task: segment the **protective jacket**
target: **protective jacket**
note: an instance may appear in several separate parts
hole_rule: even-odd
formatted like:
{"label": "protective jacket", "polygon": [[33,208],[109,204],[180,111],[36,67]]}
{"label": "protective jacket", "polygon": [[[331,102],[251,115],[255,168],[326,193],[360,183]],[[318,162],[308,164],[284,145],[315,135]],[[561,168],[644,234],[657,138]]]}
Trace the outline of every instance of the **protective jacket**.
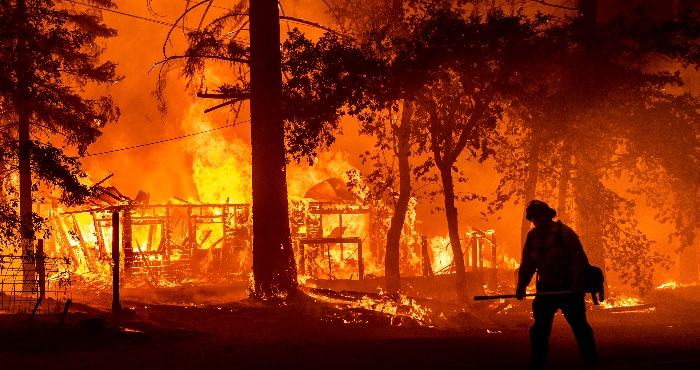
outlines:
{"label": "protective jacket", "polygon": [[524,247],[519,271],[517,293],[524,293],[531,280],[533,275],[537,272],[536,288],[538,292],[564,291],[574,289],[582,289],[585,282],[584,270],[589,266],[589,262],[577,235],[572,229],[558,221],[552,222],[547,230],[534,228],[528,233]]}

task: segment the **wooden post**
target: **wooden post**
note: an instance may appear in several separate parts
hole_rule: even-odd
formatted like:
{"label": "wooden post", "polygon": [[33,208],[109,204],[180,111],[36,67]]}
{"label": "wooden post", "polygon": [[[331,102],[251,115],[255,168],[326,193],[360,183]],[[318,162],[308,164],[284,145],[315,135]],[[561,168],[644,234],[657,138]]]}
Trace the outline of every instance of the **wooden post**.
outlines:
{"label": "wooden post", "polygon": [[[339,225],[340,235],[337,236],[340,238],[344,237],[343,236],[343,228],[342,217],[342,213],[337,215],[339,216]],[[340,250],[340,262],[342,263],[344,259],[343,252],[343,243],[341,243],[339,244]]]}
{"label": "wooden post", "polygon": [[43,239],[39,239],[37,242],[36,259],[36,270],[38,275],[39,295],[39,300],[45,298],[46,283],[45,266],[45,259],[44,250]]}
{"label": "wooden post", "polygon": [[498,279],[497,258],[497,251],[496,236],[495,232],[494,232],[491,237],[490,241],[492,246],[491,250],[492,256],[492,271],[491,282],[495,288],[496,287],[497,287],[499,283]]}
{"label": "wooden post", "polygon": [[476,271],[477,270],[478,260],[478,239],[476,239],[476,235],[474,234],[473,234],[470,241],[472,260],[472,271]]}
{"label": "wooden post", "polygon": [[132,228],[133,224],[132,219],[132,211],[130,207],[123,208],[122,225],[122,239],[124,258],[125,262],[125,266],[124,270],[126,279],[130,278],[133,271],[134,260],[133,241],[133,233]]}
{"label": "wooden post", "polygon": [[98,218],[96,212],[90,212],[92,217],[96,236],[97,240],[97,244],[100,260],[106,256],[106,248],[104,240],[104,237],[102,233],[102,229]]}
{"label": "wooden post", "polygon": [[112,313],[114,314],[121,311],[120,298],[120,273],[119,269],[120,265],[119,242],[119,212],[112,212],[112,226],[113,230],[112,243],[113,276],[113,290]]}
{"label": "wooden post", "polygon": [[298,241],[299,261],[299,268],[300,274],[305,275],[306,275],[306,271],[305,250],[305,244],[300,241]]}
{"label": "wooden post", "polygon": [[496,237],[495,233],[493,234],[492,235],[491,239],[492,251],[491,249],[492,257],[492,267],[495,268],[496,268],[497,262],[497,250]]}
{"label": "wooden post", "polygon": [[426,277],[433,276],[433,273],[429,254],[428,247],[428,242],[427,237],[423,235],[421,239],[422,263],[422,268],[423,276]]}
{"label": "wooden post", "polygon": [[477,242],[479,257],[479,267],[484,268],[484,244],[481,236],[477,235]]}
{"label": "wooden post", "polygon": [[362,253],[363,249],[362,246],[362,242],[361,239],[358,243],[358,278],[359,280],[363,280],[364,276],[364,266]]}

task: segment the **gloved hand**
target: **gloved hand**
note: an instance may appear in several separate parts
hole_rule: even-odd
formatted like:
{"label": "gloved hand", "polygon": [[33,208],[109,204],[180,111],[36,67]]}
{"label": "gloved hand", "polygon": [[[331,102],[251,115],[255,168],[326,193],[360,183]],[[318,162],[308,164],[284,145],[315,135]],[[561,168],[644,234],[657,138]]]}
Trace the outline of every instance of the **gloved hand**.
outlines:
{"label": "gloved hand", "polygon": [[[526,289],[517,289],[515,294],[518,295],[524,295],[526,293],[525,290]],[[522,296],[518,296],[515,298],[521,301],[525,298]]]}

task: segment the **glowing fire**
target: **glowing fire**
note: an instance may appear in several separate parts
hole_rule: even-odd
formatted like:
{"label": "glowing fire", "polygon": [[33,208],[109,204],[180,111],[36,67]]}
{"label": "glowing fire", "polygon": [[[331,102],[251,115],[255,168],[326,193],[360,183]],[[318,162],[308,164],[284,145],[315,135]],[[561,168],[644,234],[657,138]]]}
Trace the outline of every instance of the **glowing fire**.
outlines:
{"label": "glowing fire", "polygon": [[[196,185],[199,201],[205,203],[224,203],[227,199],[231,203],[250,203],[252,194],[251,183],[251,150],[249,145],[238,138],[227,138],[223,137],[223,131],[212,131],[205,135],[195,135],[187,143],[187,150],[193,155],[193,178]],[[220,125],[213,123],[214,116],[202,113],[210,103],[199,98],[187,109],[182,125],[184,130],[189,133],[201,132],[210,130]]]}
{"label": "glowing fire", "polygon": [[[343,310],[362,309],[387,315],[391,317],[393,325],[401,326],[414,324],[426,326],[433,326],[430,316],[434,314],[431,309],[424,307],[408,296],[402,295],[386,295],[382,293],[378,295],[364,295],[359,298],[344,295],[343,292],[328,294],[328,292],[311,289],[303,289],[306,294],[319,301],[335,305],[336,309]],[[343,318],[343,323],[366,323],[367,321],[352,315],[348,317]]]}
{"label": "glowing fire", "polygon": [[431,310],[423,307],[414,300],[404,295],[399,295],[397,300],[392,299],[382,294],[379,299],[375,299],[365,296],[349,305],[350,308],[362,308],[388,314],[394,316],[404,316],[415,320],[422,325],[430,325],[429,313],[431,315]]}
{"label": "glowing fire", "polygon": [[[353,169],[349,154],[340,152],[321,152],[312,165],[291,163],[287,168],[290,218],[296,213],[301,222],[293,237],[295,257],[300,264],[303,258],[309,270],[300,273],[299,282],[312,284],[314,279],[358,279],[361,259],[365,278],[384,276],[384,238],[371,230],[372,212],[310,212],[313,203],[321,200],[305,198],[309,189],[329,179],[336,179],[342,183],[348,181],[347,172]],[[185,134],[206,133],[189,137],[182,145],[192,158],[192,176],[197,192],[197,196],[189,199],[172,198],[167,205],[248,205],[251,201],[251,148],[247,140],[237,137],[234,130],[213,130],[232,119],[224,108],[205,115],[204,110],[212,105],[210,100],[198,99],[183,110],[181,126]],[[169,210],[172,223],[179,223],[180,230],[167,236],[161,223],[164,211],[147,211],[136,206],[132,210],[135,216],[154,218],[133,225],[131,238],[135,259],[144,273],[144,283],[156,286],[171,286],[173,282],[165,278],[156,268],[179,263],[183,266],[192,259],[187,268],[204,272],[215,271],[215,265],[222,265],[225,232],[220,224],[204,220],[224,220],[224,207],[210,207],[200,212],[198,221],[191,225],[190,209]],[[49,255],[70,258],[74,271],[83,281],[109,281],[111,277],[112,226],[108,221],[111,211],[66,213],[56,208],[51,219],[54,235],[46,250]],[[421,276],[428,261],[434,275],[454,273],[453,256],[448,237],[437,236],[427,239],[417,230],[416,199],[411,199],[400,241],[401,276]],[[494,230],[481,231],[469,228],[463,247],[467,267],[509,269],[518,268],[517,260],[506,255],[502,247],[496,248]],[[362,242],[362,255],[357,243],[308,244],[302,259],[299,241],[304,238],[353,238]],[[239,266],[250,266],[251,248],[248,240],[238,251]],[[222,79],[215,71],[208,71],[206,78],[213,84]],[[361,200],[344,199],[343,207],[359,207]],[[357,304],[392,307],[390,303],[365,301]],[[478,261],[474,261],[469,248],[479,247]],[[250,221],[250,214],[239,215],[245,224]],[[318,224],[313,234],[309,223],[310,219]],[[165,243],[174,243],[163,253]],[[378,221],[388,224],[389,218]],[[404,302],[393,308],[409,305]],[[122,252],[121,266],[125,264]],[[178,277],[179,283],[185,279]]]}
{"label": "glowing fire", "polygon": [[674,281],[669,281],[656,287],[656,289],[662,290],[663,289],[670,289],[672,290],[681,287],[686,287],[697,286],[697,283],[678,283]]}
{"label": "glowing fire", "polygon": [[600,302],[600,308],[604,310],[610,310],[615,313],[631,313],[635,312],[640,313],[647,313],[655,311],[655,306],[646,304],[638,298],[626,295],[626,294],[619,293],[617,294],[610,294],[605,297],[605,301]]}

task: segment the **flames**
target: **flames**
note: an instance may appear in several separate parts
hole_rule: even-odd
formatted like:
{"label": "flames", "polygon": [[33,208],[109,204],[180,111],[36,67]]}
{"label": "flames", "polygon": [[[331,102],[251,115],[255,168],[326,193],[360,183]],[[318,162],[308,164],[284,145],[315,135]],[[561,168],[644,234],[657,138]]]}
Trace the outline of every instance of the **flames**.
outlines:
{"label": "flames", "polygon": [[606,300],[599,303],[603,309],[610,309],[624,307],[642,307],[646,304],[640,299],[635,297],[629,296],[625,294],[620,293],[618,294],[612,294],[604,299]]}
{"label": "flames", "polygon": [[408,321],[403,318],[407,318],[423,325],[430,326],[431,322],[429,315],[432,313],[431,310],[420,305],[415,300],[404,295],[400,295],[396,298],[391,298],[385,295],[380,295],[379,298],[373,298],[366,296],[349,304],[348,308],[362,308],[387,314],[392,316],[392,322],[399,326],[405,325]]}
{"label": "flames", "polygon": [[667,289],[673,290],[680,287],[688,287],[697,286],[697,283],[678,283],[674,281],[667,281],[667,282],[656,287],[656,289],[662,290]]}
{"label": "flames", "polygon": [[383,293],[358,295],[350,292],[337,292],[307,288],[303,288],[304,293],[318,301],[333,305],[338,311],[335,316],[341,318],[344,323],[368,323],[372,321],[364,315],[378,315],[390,318],[391,325],[400,326],[423,326],[434,327],[433,317],[438,318],[445,316],[441,313],[437,314],[431,309],[420,304],[414,299],[405,295],[399,294],[388,295]]}
{"label": "flames", "polygon": [[[206,114],[204,110],[212,106],[212,100],[196,99],[182,110],[181,131],[189,137],[180,143],[180,148],[189,155],[191,167],[189,171],[197,193],[184,199],[174,197],[161,204],[194,205],[206,204],[219,205],[250,204],[252,196],[251,181],[251,149],[248,138],[236,128],[216,129],[236,121],[242,128],[249,123],[223,108]],[[315,279],[358,279],[359,264],[362,259],[365,278],[384,276],[384,248],[386,242],[381,233],[372,229],[373,221],[388,224],[390,219],[376,220],[377,216],[369,210],[363,213],[321,213],[315,215],[319,230],[313,237],[333,237],[336,230],[342,230],[334,237],[359,238],[363,246],[361,255],[357,244],[350,243],[332,243],[307,247],[308,265],[314,268],[299,275],[299,282],[311,285]],[[50,217],[53,234],[46,250],[49,255],[71,259],[73,275],[85,283],[102,282],[106,286],[111,280],[112,225],[108,221],[111,211],[104,210],[94,212],[53,208]],[[131,240],[136,258],[146,271],[157,271],[159,266],[178,263],[190,257],[183,243],[194,243],[199,259],[186,268],[210,273],[222,264],[222,239],[226,237],[220,226],[201,222],[189,231],[173,231],[172,239],[176,245],[165,255],[159,254],[166,239],[162,225],[133,224]],[[416,212],[418,200],[411,199],[400,242],[401,276],[419,276],[426,273],[426,263],[433,275],[454,273],[453,256],[448,237],[438,236],[426,239],[418,230],[419,222]],[[348,152],[320,152],[311,167],[306,163],[290,163],[287,168],[290,220],[297,213],[307,220],[315,200],[305,197],[310,188],[331,178],[347,184],[349,170],[356,170]],[[518,268],[516,260],[506,255],[503,248],[495,245],[495,232],[471,229],[466,233],[463,245],[467,267],[509,269]],[[356,302],[356,306],[393,314],[414,306],[408,317],[418,320],[423,313],[405,298],[391,304],[387,299],[366,299]],[[131,284],[145,284],[153,286],[172,286],[187,281],[199,281],[192,277],[166,277],[159,272],[148,272]],[[294,246],[297,262],[301,260],[298,241],[311,235],[309,223],[299,224]],[[165,210],[151,211],[137,207],[132,210],[139,217],[164,217]],[[251,248],[248,242],[238,257],[242,267],[250,265]],[[202,217],[223,218],[223,207],[209,207]],[[356,201],[346,199],[343,207],[362,207],[361,195],[356,195]],[[215,71],[208,71],[206,79],[213,82],[222,79]],[[477,244],[481,248],[475,261],[471,252]],[[243,270],[238,275],[245,276],[249,270]],[[182,218],[175,217],[175,221],[182,223]],[[245,116],[245,105],[240,113]],[[250,221],[249,214],[242,217]],[[123,252],[121,266],[125,264]]]}
{"label": "flames", "polygon": [[[204,203],[222,203],[228,201],[232,203],[250,203],[252,198],[251,179],[251,146],[238,137],[224,138],[225,131],[217,130],[201,135],[196,135],[186,142],[186,148],[193,158],[192,171],[192,176],[197,189],[198,201]],[[210,104],[205,100],[199,99],[186,110],[182,125],[184,131],[188,134],[209,131],[219,126],[212,121],[217,117],[202,113]]]}

